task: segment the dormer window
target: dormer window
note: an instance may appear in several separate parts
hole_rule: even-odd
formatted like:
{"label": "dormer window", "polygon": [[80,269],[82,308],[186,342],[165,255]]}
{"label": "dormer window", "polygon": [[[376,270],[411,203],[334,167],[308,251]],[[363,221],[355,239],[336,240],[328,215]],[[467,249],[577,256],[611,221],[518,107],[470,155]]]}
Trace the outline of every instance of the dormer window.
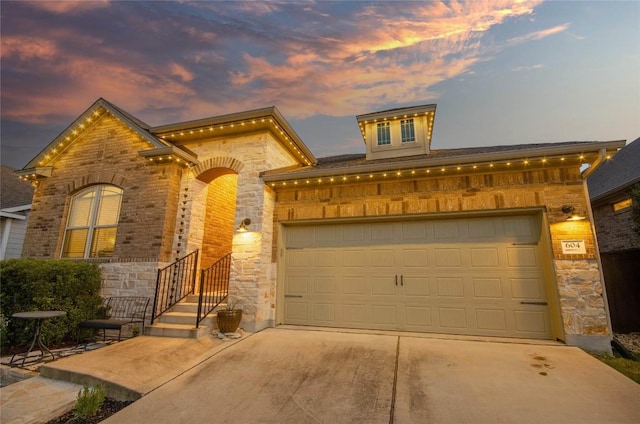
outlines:
{"label": "dormer window", "polygon": [[366,148],[366,160],[372,160],[415,156],[429,154],[436,105],[411,106],[356,116]]}
{"label": "dormer window", "polygon": [[389,122],[377,123],[377,145],[387,145],[391,144],[391,139],[390,124]]}
{"label": "dormer window", "polygon": [[401,120],[401,139],[402,143],[411,142],[415,142],[416,140],[415,136],[414,119],[408,119],[406,120]]}

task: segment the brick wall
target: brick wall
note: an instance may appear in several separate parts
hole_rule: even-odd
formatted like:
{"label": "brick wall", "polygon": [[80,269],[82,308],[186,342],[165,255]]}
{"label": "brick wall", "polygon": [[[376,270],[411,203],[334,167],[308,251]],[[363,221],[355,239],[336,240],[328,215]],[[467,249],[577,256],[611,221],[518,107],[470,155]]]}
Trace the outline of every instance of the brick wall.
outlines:
{"label": "brick wall", "polygon": [[22,256],[36,258],[56,258],[60,257],[66,219],[71,196],[79,190],[92,184],[112,184],[124,189],[114,253],[114,258],[157,258],[164,261],[170,257],[175,223],[182,167],[172,164],[157,165],[139,156],[137,152],[151,148],[150,144],[141,138],[109,113],[103,115],[91,130],[85,135],[80,137],[53,161],[53,175],[37,183]]}
{"label": "brick wall", "polygon": [[615,198],[615,201],[609,200],[598,202],[592,206],[593,213],[598,240],[598,244],[601,252],[612,252],[629,249],[640,246],[640,236],[633,231],[634,224],[631,215],[631,208],[623,209],[617,212],[613,210],[613,202],[625,199],[622,197],[620,198]]}
{"label": "brick wall", "polygon": [[235,227],[234,223],[236,203],[237,181],[237,175],[233,174],[219,176],[208,184],[206,213],[204,224],[204,236],[202,245],[201,268],[206,268],[232,251],[232,240]]}

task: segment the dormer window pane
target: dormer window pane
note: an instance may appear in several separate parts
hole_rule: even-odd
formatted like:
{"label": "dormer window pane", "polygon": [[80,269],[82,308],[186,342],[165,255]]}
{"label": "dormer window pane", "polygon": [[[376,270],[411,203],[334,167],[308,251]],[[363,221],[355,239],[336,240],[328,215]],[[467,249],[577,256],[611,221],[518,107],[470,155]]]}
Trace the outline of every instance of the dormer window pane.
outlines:
{"label": "dormer window pane", "polygon": [[402,141],[403,143],[408,142],[416,142],[415,136],[414,121],[412,118],[407,120],[401,120],[401,129]]}
{"label": "dormer window pane", "polygon": [[391,144],[390,126],[390,122],[377,123],[377,145],[387,145]]}

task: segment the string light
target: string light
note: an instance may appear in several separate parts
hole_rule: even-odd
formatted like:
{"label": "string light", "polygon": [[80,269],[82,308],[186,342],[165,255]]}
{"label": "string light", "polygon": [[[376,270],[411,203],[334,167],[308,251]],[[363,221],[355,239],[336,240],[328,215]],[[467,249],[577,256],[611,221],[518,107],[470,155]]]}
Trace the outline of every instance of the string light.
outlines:
{"label": "string light", "polygon": [[[514,172],[517,168],[514,168],[515,162],[509,161],[504,162],[479,164],[461,165],[455,166],[456,172],[469,172],[478,171],[482,172],[482,169],[493,172],[494,169],[501,167],[505,170],[509,169]],[[344,184],[352,184],[360,181],[368,175],[368,180],[372,181],[376,179],[384,180],[390,176],[388,172],[382,171],[378,173],[369,173],[365,175],[357,174],[351,177],[345,176],[340,176],[339,179]],[[545,157],[544,158],[523,160],[521,163],[522,168],[531,166],[532,163],[538,163],[545,166],[554,160],[557,160],[558,165],[563,165],[566,161],[566,157],[549,158]],[[431,168],[419,170],[414,169],[406,172],[398,171],[394,173],[398,178],[410,178],[417,175],[417,172],[423,172],[428,175],[431,175]],[[337,176],[326,175],[315,180],[318,184],[322,184],[324,180],[332,184],[339,180]],[[446,175],[453,171],[454,167],[448,168],[444,166],[438,169],[440,170],[439,175]],[[286,181],[279,183],[271,183],[272,187],[282,186],[286,186]],[[312,180],[307,179],[305,184],[311,184]],[[580,155],[578,158],[584,159],[585,155]],[[299,184],[295,180],[294,185]]]}
{"label": "string light", "polygon": [[[291,139],[285,131],[271,118],[268,121],[273,126],[289,145],[294,153],[307,165],[311,165],[311,163],[307,157]],[[249,124],[256,125],[259,121],[255,119],[247,120],[241,120],[219,125],[218,128],[220,130],[236,128],[236,126],[240,126],[245,127]],[[192,135],[198,133],[202,133],[206,130],[212,133],[216,129],[213,125],[209,125],[199,128],[195,128],[188,131],[188,135]],[[157,136],[163,139],[167,137],[173,138],[180,137],[187,135],[184,130],[178,133],[162,134]],[[261,118],[259,122],[264,123],[268,122],[266,118]]]}

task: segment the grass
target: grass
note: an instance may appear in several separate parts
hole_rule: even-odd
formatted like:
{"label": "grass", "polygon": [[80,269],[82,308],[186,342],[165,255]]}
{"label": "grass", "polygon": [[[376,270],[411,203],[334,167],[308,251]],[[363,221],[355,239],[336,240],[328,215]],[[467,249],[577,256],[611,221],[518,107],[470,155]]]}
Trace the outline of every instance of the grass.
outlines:
{"label": "grass", "polygon": [[598,359],[604,363],[615,369],[632,380],[639,384],[640,384],[640,355],[635,354],[635,360],[627,359],[620,357],[613,357],[605,355],[593,355]]}

